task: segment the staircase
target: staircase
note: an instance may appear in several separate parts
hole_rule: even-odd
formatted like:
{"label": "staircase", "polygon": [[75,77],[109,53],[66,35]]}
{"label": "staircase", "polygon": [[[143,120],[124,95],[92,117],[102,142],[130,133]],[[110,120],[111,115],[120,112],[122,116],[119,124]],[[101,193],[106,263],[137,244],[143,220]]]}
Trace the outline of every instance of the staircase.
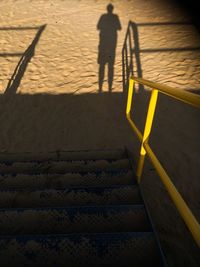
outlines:
{"label": "staircase", "polygon": [[139,188],[134,177],[131,163],[125,150],[117,150],[68,152],[31,154],[18,154],[0,155],[0,267],[43,266],[47,267],[102,266],[139,266],[166,266],[160,246],[154,231]]}

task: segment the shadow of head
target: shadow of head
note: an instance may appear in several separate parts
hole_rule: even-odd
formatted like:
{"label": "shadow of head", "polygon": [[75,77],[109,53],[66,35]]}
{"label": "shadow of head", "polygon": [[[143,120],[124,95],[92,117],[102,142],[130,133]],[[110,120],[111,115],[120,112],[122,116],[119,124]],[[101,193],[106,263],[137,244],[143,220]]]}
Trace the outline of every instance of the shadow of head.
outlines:
{"label": "shadow of head", "polygon": [[114,7],[111,3],[107,5],[107,12],[110,14],[114,13],[113,12]]}

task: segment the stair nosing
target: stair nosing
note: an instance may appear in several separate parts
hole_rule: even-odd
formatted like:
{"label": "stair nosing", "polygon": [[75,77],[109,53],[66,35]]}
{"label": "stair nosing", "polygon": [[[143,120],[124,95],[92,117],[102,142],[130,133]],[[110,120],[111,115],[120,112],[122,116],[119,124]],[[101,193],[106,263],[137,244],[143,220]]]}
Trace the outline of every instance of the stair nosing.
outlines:
{"label": "stair nosing", "polygon": [[63,188],[55,188],[57,187],[45,189],[40,188],[36,189],[38,188],[31,190],[33,189],[23,188],[16,188],[0,189],[0,194],[1,192],[18,191],[26,191],[30,192],[43,191],[58,191],[75,190],[89,190],[98,189],[103,191],[105,189],[116,189],[130,187],[134,187],[139,189],[139,187],[138,185],[134,183],[135,184],[119,185],[105,186],[95,186],[77,187],[75,186]]}
{"label": "stair nosing", "polygon": [[111,232],[95,233],[87,233],[83,232],[79,233],[59,234],[23,234],[5,235],[0,235],[0,240],[3,239],[24,238],[28,238],[26,239],[33,237],[38,238],[42,238],[47,237],[45,238],[56,237],[60,238],[71,237],[82,236],[87,237],[104,236],[112,236],[121,237],[124,235],[128,236],[129,235],[133,236],[150,235],[155,239],[154,232],[152,231],[145,231],[147,232],[141,231],[131,231],[133,232],[128,231],[126,232],[115,232],[109,233]]}
{"label": "stair nosing", "polygon": [[146,212],[145,205],[143,204],[115,204],[117,205],[111,204],[112,205],[108,204],[110,205],[87,205],[73,206],[59,207],[61,206],[55,207],[45,207],[25,208],[0,208],[0,214],[1,212],[12,211],[26,211],[31,210],[36,211],[45,210],[43,211],[50,210],[70,210],[74,209],[74,210],[95,208],[98,209],[104,209],[111,208],[109,209],[120,208],[127,208],[144,209],[145,213]]}
{"label": "stair nosing", "polygon": [[105,170],[97,169],[95,172],[94,170],[90,171],[86,170],[77,172],[78,171],[69,170],[71,171],[66,170],[66,172],[53,172],[55,171],[49,172],[32,172],[34,173],[28,172],[3,172],[5,173],[0,172],[0,175],[18,175],[37,175],[52,174],[59,175],[71,173],[75,174],[76,173],[81,173],[79,174],[86,173],[99,173],[103,172],[112,173],[117,173],[129,171],[132,169],[129,167],[127,168],[123,168],[115,170]]}
{"label": "stair nosing", "polygon": [[[59,162],[59,155],[62,155],[63,153],[67,153],[77,155],[83,153],[87,154],[92,153],[117,153],[121,154],[121,156],[120,158],[125,156],[125,152],[124,148],[120,148],[116,149],[93,149],[77,150],[73,150],[63,151],[65,150],[59,151],[51,151],[47,153],[48,152],[39,152],[35,154],[38,154],[34,156],[37,156],[35,157],[44,155],[50,154],[48,155],[54,156],[51,154],[57,155]],[[19,154],[24,157],[34,155],[34,152],[30,152],[14,153],[10,152],[12,153],[0,153],[0,163],[2,162],[28,162],[31,160],[20,160],[18,161],[17,158],[13,160],[5,159],[6,160],[1,160],[1,158],[5,157],[5,155],[9,157],[15,156],[19,156]],[[32,160],[32,162],[43,162],[51,160],[51,159],[46,158],[45,160],[45,158],[41,160]],[[73,159],[74,161],[81,160],[81,156],[80,158],[74,159]],[[91,160],[93,159],[91,155],[91,158],[87,158],[86,160]],[[69,158],[67,159],[63,159],[66,160],[72,160]],[[116,156],[114,158],[113,156],[113,161],[116,157]],[[107,159],[111,159],[112,157],[110,158]],[[100,157],[99,159],[101,159]]]}

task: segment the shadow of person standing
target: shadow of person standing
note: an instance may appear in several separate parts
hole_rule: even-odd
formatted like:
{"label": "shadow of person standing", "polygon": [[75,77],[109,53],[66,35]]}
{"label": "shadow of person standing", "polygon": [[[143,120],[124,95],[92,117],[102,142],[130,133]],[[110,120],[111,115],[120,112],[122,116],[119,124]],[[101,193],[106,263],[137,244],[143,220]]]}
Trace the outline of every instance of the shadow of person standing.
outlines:
{"label": "shadow of person standing", "polygon": [[105,65],[108,64],[108,88],[110,93],[112,91],[112,87],[114,72],[115,52],[117,44],[117,30],[121,30],[121,26],[120,21],[118,15],[114,14],[113,13],[114,6],[112,4],[108,4],[107,7],[107,13],[102,15],[99,20],[97,26],[97,30],[101,31],[100,32],[100,37],[98,51],[99,76],[99,92],[102,92],[103,80],[104,82]]}

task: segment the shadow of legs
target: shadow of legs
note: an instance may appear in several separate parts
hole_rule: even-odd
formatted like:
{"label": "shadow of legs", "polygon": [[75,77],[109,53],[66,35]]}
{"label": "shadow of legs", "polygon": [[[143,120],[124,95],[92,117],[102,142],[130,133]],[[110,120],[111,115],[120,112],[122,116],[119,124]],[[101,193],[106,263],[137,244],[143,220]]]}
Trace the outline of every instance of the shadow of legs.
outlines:
{"label": "shadow of legs", "polygon": [[108,65],[108,84],[109,92],[112,92],[112,86],[114,74],[114,64],[111,62],[109,62]]}
{"label": "shadow of legs", "polygon": [[104,63],[100,63],[99,66],[99,92],[102,92],[102,88],[104,77],[105,68],[105,64]]}

